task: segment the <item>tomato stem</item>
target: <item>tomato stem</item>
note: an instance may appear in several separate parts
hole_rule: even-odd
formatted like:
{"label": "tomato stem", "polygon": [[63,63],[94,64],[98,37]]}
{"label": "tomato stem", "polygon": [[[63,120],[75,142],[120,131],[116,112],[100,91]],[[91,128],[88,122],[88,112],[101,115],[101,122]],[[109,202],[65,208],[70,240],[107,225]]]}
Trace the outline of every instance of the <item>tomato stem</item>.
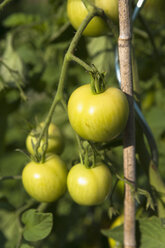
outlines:
{"label": "tomato stem", "polygon": [[0,177],[0,181],[9,180],[21,180],[22,176],[21,175],[18,175],[14,176],[2,176]]}
{"label": "tomato stem", "polygon": [[8,4],[13,0],[4,0],[0,5],[0,11]]}
{"label": "tomato stem", "polygon": [[75,133],[78,145],[79,154],[80,162],[82,165],[83,163],[82,150],[83,150],[82,147],[80,137]]}
{"label": "tomato stem", "polygon": [[104,73],[100,73],[96,68],[94,65],[92,66],[93,70],[91,73],[92,78],[91,80],[91,84],[90,82],[91,89],[93,94],[99,94],[104,92],[105,90],[105,83],[104,79],[105,75]]}
{"label": "tomato stem", "polygon": [[[96,8],[95,6],[91,6],[89,13],[81,24],[74,36],[65,55],[62,67],[59,81],[56,93],[49,111],[44,125],[39,136],[39,137],[35,146],[35,152],[36,156],[40,161],[40,157],[38,153],[38,148],[39,148],[42,137],[46,134],[57,104],[61,102],[63,106],[64,98],[63,94],[65,82],[70,61],[73,60],[75,61],[83,67],[89,72],[94,74],[94,71],[96,71],[96,69],[91,67],[86,63],[80,59],[75,56],[74,55],[74,51],[81,37],[84,30],[88,24],[94,16],[100,16],[105,17],[104,12],[100,9]],[[96,93],[99,93],[104,91],[104,85],[103,81],[101,82],[103,74],[95,73],[97,74],[96,78],[98,77],[101,79],[97,80],[99,79],[95,80],[100,82],[99,83],[95,82],[94,84],[95,84]],[[43,153],[41,155],[41,161],[44,162],[45,158],[46,145],[43,149]]]}
{"label": "tomato stem", "polygon": [[[70,62],[73,58],[77,60],[80,64],[80,59],[76,59],[77,58],[73,56],[74,51],[80,39],[85,28],[88,24],[92,18],[98,14],[98,12],[94,7],[89,13],[80,26],[72,40],[69,47],[67,52],[65,55],[62,67],[59,81],[56,93],[49,111],[44,125],[42,129],[39,137],[35,146],[35,150],[36,158],[37,156],[40,160],[40,157],[38,153],[38,149],[40,145],[41,140],[49,126],[57,104],[61,102],[63,106],[64,99],[63,94],[65,81],[66,81],[67,72],[69,65]],[[86,69],[91,70],[90,67],[88,67],[86,63],[81,61],[81,65],[85,66]],[[45,159],[44,156],[44,151],[41,156],[42,156],[41,160],[43,163]]]}
{"label": "tomato stem", "polygon": [[118,31],[117,27],[114,23],[110,18],[106,16],[105,12],[101,9],[97,7],[92,3],[88,0],[82,0],[82,2],[83,2],[85,6],[89,13],[92,9],[93,9],[97,11],[97,14],[95,15],[102,17],[107,25],[109,29],[110,30],[111,30],[114,37],[117,42],[118,38]]}
{"label": "tomato stem", "polygon": [[82,66],[84,69],[90,73],[92,72],[92,67],[90,66],[82,60],[74,55],[72,54],[70,54],[70,59],[74,61],[78,64]]}

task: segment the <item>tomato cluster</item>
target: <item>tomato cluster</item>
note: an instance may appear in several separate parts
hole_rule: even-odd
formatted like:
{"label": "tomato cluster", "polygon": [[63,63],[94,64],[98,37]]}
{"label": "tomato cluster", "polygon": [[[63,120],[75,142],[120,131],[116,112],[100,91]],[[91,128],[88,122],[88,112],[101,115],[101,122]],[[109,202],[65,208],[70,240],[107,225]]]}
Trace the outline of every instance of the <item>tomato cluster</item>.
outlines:
{"label": "tomato cluster", "polygon": [[[24,187],[28,194],[38,201],[43,202],[52,202],[59,198],[66,190],[67,168],[65,164],[59,156],[62,153],[64,146],[62,133],[58,127],[51,122],[48,128],[47,147],[46,146],[46,137],[44,136],[41,140],[38,150],[38,154],[42,154],[45,148],[46,158],[44,162],[40,162],[33,160],[26,165],[23,170],[22,175],[22,180]],[[31,131],[26,140],[26,145],[27,149],[32,156],[35,157],[35,146],[36,144],[42,129],[45,123],[40,123],[37,128]]]}
{"label": "tomato cluster", "polygon": [[[111,190],[112,182],[112,177],[109,168],[104,164],[100,162],[89,168],[80,163],[72,167],[68,174],[66,166],[59,156],[62,151],[64,146],[61,131],[52,123],[49,124],[46,151],[46,159],[43,163],[41,162],[32,161],[25,166],[22,175],[23,186],[30,195],[37,200],[43,202],[51,202],[59,198],[64,193],[67,187],[71,196],[75,202],[81,205],[96,205],[102,203],[106,198]],[[108,88],[100,93],[94,94],[89,83],[76,89],[71,95],[68,102],[68,116],[71,125],[77,134],[84,139],[94,142],[107,142],[117,137],[124,130],[128,117],[129,111],[127,98],[121,90],[116,88]],[[26,140],[27,149],[33,157],[35,154],[35,147],[38,138],[43,127],[44,123],[41,123],[36,129],[31,131]],[[46,138],[42,138],[37,152],[42,154],[46,142]]]}
{"label": "tomato cluster", "polygon": [[[75,202],[81,205],[96,205],[102,203],[107,197],[111,190],[112,184],[112,178],[110,170],[104,163],[100,162],[95,163],[89,168],[85,165],[81,163],[75,165],[71,169],[68,174],[66,164],[61,160],[60,156],[64,147],[63,138],[61,132],[57,126],[51,123],[42,138],[40,136],[43,130],[45,123],[40,123],[36,129],[31,131],[26,140],[26,147],[34,160],[27,164],[23,170],[22,175],[22,180],[24,187],[28,194],[38,201],[45,202],[51,202],[57,199],[68,189],[70,195]],[[71,95],[68,102],[68,117],[71,125],[75,132],[83,139],[93,142],[109,142],[121,134],[126,125],[129,113],[128,103],[125,94],[119,89],[111,87],[97,91],[93,91],[90,84],[85,84],[74,91]],[[88,14],[88,10],[82,0],[67,0],[67,12],[72,25],[77,29]],[[118,0],[91,0],[91,4],[103,10],[107,17],[118,23]],[[83,34],[90,36],[99,36],[107,33],[108,29],[104,20],[100,16],[95,16],[86,27]],[[40,144],[37,144],[40,138]],[[98,79],[98,85],[100,83]]]}
{"label": "tomato cluster", "polygon": [[[89,140],[93,142],[106,142],[111,140],[115,138],[122,132],[126,125],[128,118],[129,112],[129,108],[127,99],[124,93],[120,89],[114,88],[108,88],[102,92],[97,94],[93,93],[90,85],[86,84],[76,89],[71,95],[68,102],[68,115],[70,123],[72,127],[78,135],[84,139]],[[75,165],[70,171],[67,178],[67,182],[68,190],[73,200],[79,204],[84,205],[96,205],[101,203],[105,200],[111,189],[112,180],[110,171],[105,164],[101,163],[97,163],[94,167],[90,168],[86,168],[84,165],[80,164]]]}

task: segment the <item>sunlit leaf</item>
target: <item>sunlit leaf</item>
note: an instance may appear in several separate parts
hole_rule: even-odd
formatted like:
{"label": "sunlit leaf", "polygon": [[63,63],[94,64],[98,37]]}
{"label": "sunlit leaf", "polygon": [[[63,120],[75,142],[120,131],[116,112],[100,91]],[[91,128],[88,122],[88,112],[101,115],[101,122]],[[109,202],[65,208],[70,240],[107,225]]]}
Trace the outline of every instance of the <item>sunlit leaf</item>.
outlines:
{"label": "sunlit leaf", "polygon": [[41,213],[34,209],[29,209],[31,210],[27,210],[22,216],[22,221],[25,225],[24,231],[23,234],[24,238],[28,241],[37,241],[46,238],[50,233],[52,229],[53,223],[53,218],[52,213]]}

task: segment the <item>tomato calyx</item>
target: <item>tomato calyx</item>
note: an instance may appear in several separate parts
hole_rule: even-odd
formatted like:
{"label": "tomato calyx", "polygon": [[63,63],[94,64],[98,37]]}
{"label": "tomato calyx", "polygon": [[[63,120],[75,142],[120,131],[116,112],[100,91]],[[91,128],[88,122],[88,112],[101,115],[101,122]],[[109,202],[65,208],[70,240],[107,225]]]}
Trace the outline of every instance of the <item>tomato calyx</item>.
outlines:
{"label": "tomato calyx", "polygon": [[[32,138],[36,139],[36,143],[34,143],[33,139],[31,139],[32,147],[34,151],[34,155],[31,155],[31,156],[34,161],[40,163],[38,162],[44,163],[46,159],[46,151],[48,147],[48,126],[45,131],[42,135],[41,137],[42,126],[41,128],[41,126],[33,130],[31,134]],[[44,142],[42,145],[41,142],[42,138],[44,138]],[[41,145],[41,149],[39,152],[39,148]]]}
{"label": "tomato calyx", "polygon": [[105,82],[104,77],[105,79],[105,74],[104,72],[102,73],[99,72],[94,65],[92,65],[93,69],[91,73],[90,71],[92,77],[90,85],[91,86],[91,90],[93,94],[99,94],[104,92],[105,90]]}
{"label": "tomato calyx", "polygon": [[95,147],[93,146],[95,145],[88,141],[83,141],[83,158],[81,162],[85,167],[91,169],[89,168],[94,168],[96,165],[96,156],[97,156]]}

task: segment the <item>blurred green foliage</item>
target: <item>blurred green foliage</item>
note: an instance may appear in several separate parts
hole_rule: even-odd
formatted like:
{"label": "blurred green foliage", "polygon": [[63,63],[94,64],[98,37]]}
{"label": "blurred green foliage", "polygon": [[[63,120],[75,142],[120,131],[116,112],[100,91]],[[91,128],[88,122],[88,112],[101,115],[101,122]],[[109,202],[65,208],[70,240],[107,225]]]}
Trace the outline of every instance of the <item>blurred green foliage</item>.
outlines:
{"label": "blurred green foliage", "polygon": [[[64,56],[75,32],[69,23],[66,12],[66,1],[57,0],[53,1],[21,1],[12,2],[5,7],[0,18],[0,28],[1,32],[0,45],[0,178],[21,175],[21,171],[28,161],[26,154],[25,141],[27,135],[36,122],[43,121],[47,115],[57,88]],[[43,212],[53,214],[53,219],[48,219],[52,229],[47,239],[41,232],[39,241],[31,240],[22,235],[25,223],[21,217],[25,210],[34,208],[38,211],[44,206],[32,200],[25,192],[20,179],[15,180],[9,179],[0,181],[0,241],[1,247],[8,248],[20,247],[25,248],[36,247],[48,248],[53,247],[64,248],[103,248],[109,247],[107,238],[101,234],[100,229],[108,228],[111,222],[110,217],[110,209],[112,205],[122,213],[123,207],[123,189],[117,188],[112,198],[107,199],[103,205],[95,207],[87,207],[79,206],[72,201],[68,193],[56,202],[45,206]],[[142,110],[153,132],[159,151],[159,168],[162,177],[165,181],[165,99],[164,95],[165,91],[165,28],[164,9],[160,8],[156,17],[153,9],[146,6],[134,23],[133,34],[133,42],[139,75],[140,92]],[[90,64],[95,64],[99,70],[105,72],[108,85],[117,85],[115,70],[115,57],[114,53],[116,44],[112,34],[106,37],[94,38],[86,38],[82,37],[75,52],[76,55]],[[68,122],[67,113],[59,105],[54,112],[53,120],[61,129],[65,138],[65,149],[62,157],[69,169],[75,162],[79,160],[77,143],[73,132]],[[76,63],[70,63],[69,69],[65,86],[65,97],[66,103],[71,92],[79,85],[90,82],[90,75]],[[122,147],[120,141],[119,146],[114,143],[108,144],[103,152],[102,145],[98,147],[101,155],[109,159],[114,169],[122,176]],[[143,169],[143,165],[137,158],[137,186],[148,190],[148,180]],[[43,229],[47,227],[40,218],[36,218],[33,212],[30,218],[43,224]],[[140,205],[145,208],[146,200],[142,196]],[[153,214],[152,210],[148,210],[148,215]],[[114,175],[114,185],[116,179]],[[43,215],[43,220],[47,217]]]}

